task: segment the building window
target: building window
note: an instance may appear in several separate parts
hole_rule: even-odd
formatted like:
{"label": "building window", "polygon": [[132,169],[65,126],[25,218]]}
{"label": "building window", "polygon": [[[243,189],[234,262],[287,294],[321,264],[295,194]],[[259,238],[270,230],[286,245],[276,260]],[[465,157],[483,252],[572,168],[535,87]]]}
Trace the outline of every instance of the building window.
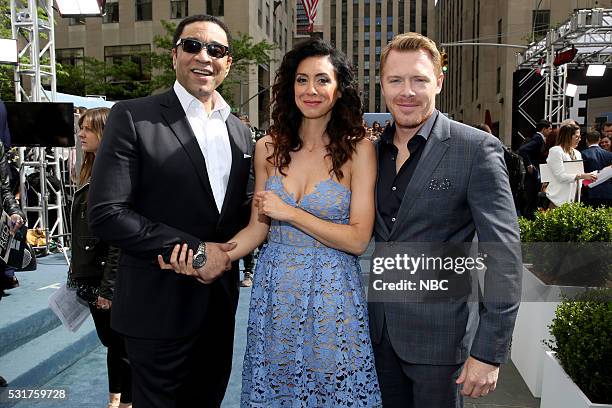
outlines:
{"label": "building window", "polygon": [[410,2],[410,26],[408,30],[406,31],[416,31],[416,1],[418,0],[409,0]]}
{"label": "building window", "polygon": [[206,3],[206,9],[208,14],[216,16],[223,16],[224,14],[224,0],[207,0]]}
{"label": "building window", "polygon": [[170,19],[182,19],[188,16],[188,0],[184,0],[182,1],[170,1]]}
{"label": "building window", "polygon": [[399,0],[398,3],[398,33],[404,33],[405,31],[405,21],[404,0]]}
{"label": "building window", "polygon": [[550,10],[533,10],[532,14],[532,18],[533,36],[535,41],[542,39],[546,34],[550,26]]}
{"label": "building window", "polygon": [[83,66],[84,48],[69,48],[67,49],[56,49],[56,61],[61,64],[65,66]]}
{"label": "building window", "polygon": [[[426,0],[422,0],[421,13],[421,32],[423,35],[427,35],[427,13],[428,1]],[[458,20],[462,22],[462,19]]]}
{"label": "building window", "polygon": [[86,23],[85,17],[71,17],[69,20],[69,25],[73,26],[76,25],[85,25]]}
{"label": "building window", "polygon": [[[104,49],[105,61],[108,66],[116,64],[121,64],[130,61],[136,64],[138,72],[134,76],[132,79],[138,81],[147,81],[151,79],[150,64],[150,44],[144,44],[142,45],[106,46]],[[110,80],[113,81],[112,77]]]}
{"label": "building window", "polygon": [[103,23],[115,23],[119,22],[119,5],[118,0],[107,0],[105,7],[105,13],[103,16]]}
{"label": "building window", "polygon": [[136,21],[152,21],[152,0],[136,0]]}
{"label": "building window", "polygon": [[333,47],[336,47],[336,2],[335,0],[331,0],[330,7],[330,16],[331,14],[330,20],[331,24],[330,31],[330,42]]}
{"label": "building window", "polygon": [[258,24],[260,28],[263,27],[263,13],[262,8],[263,8],[262,4],[263,0],[259,0],[258,5]]}
{"label": "building window", "polygon": [[270,7],[269,3],[266,3],[266,33],[269,37],[270,33]]}
{"label": "building window", "polygon": [[497,38],[497,42],[498,44],[502,44],[502,19],[499,19],[498,22]]}
{"label": "building window", "polygon": [[347,2],[343,0],[341,9],[342,27],[342,50],[345,54],[347,51],[347,33],[348,29],[347,20]]}
{"label": "building window", "polygon": [[497,69],[496,82],[496,93],[499,94],[501,93],[501,67],[498,67]]}

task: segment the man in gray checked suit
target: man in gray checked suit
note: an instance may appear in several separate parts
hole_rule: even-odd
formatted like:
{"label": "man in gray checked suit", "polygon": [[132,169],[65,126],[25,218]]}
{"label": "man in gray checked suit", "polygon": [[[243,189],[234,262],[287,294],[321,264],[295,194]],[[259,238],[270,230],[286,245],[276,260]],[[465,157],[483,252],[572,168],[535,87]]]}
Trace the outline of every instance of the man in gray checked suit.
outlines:
{"label": "man in gray checked suit", "polygon": [[[439,53],[433,40],[415,33],[397,35],[387,46],[381,56],[381,88],[395,123],[384,132],[377,146],[378,159],[377,210],[374,230],[377,248],[400,243],[472,243],[476,234],[480,246],[486,243],[519,245],[519,231],[501,143],[486,133],[448,119],[435,109],[435,97],[441,90],[443,79]],[[451,408],[463,407],[463,395],[475,398],[486,395],[495,389],[500,364],[508,360],[511,337],[519,304],[521,272],[520,251],[499,251],[488,265],[484,277],[485,294],[473,309],[467,301],[401,302],[380,299],[369,304],[371,334],[384,407]],[[493,290],[494,296],[486,297]]]}

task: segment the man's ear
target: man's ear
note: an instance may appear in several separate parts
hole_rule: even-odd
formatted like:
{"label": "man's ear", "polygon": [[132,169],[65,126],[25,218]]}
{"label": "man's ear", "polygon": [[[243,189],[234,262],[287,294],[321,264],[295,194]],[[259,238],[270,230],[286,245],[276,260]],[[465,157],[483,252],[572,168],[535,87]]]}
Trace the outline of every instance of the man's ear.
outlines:
{"label": "man's ear", "polygon": [[229,74],[231,66],[233,60],[231,56],[228,56],[228,64],[226,69],[224,79]]}
{"label": "man's ear", "polygon": [[177,50],[175,46],[173,49],[172,47],[172,62],[173,70],[177,71],[176,70],[176,68]]}

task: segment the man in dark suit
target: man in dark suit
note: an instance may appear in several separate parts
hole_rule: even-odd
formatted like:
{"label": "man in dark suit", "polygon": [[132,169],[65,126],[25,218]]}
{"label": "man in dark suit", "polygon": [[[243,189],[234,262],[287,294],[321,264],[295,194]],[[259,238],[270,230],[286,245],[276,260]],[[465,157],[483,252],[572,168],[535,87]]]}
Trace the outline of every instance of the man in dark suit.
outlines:
{"label": "man in dark suit", "polygon": [[[210,15],[197,15],[186,18],[178,25],[174,34],[172,52],[176,81],[172,89],[166,93],[116,104],[111,111],[94,167],[89,198],[89,218],[94,234],[121,249],[111,322],[113,328],[124,335],[134,378],[134,407],[219,407],[224,395],[231,369],[235,313],[238,300],[238,264],[231,264],[226,253],[233,245],[213,243],[227,241],[245,225],[249,214],[246,192],[252,153],[251,133],[235,116],[216,89],[228,74],[231,66],[230,32],[222,21]],[[193,253],[193,277],[162,269],[158,263],[158,254],[168,258],[176,244],[186,244]]]}
{"label": "man in dark suit", "polygon": [[539,167],[542,153],[544,149],[546,139],[552,130],[551,122],[547,120],[541,120],[536,125],[536,133],[525,143],[519,148],[518,153],[522,158],[527,172],[525,180],[526,200],[524,207],[522,210],[524,216],[532,219],[537,208],[537,202],[538,196],[541,186]]}
{"label": "man in dark suit", "polygon": [[[601,135],[596,131],[589,131],[586,135],[587,148],[581,152],[585,171],[587,173],[601,170],[608,166],[612,166],[612,153],[605,150],[599,146],[599,143]],[[587,189],[586,202],[593,207],[597,207],[602,205],[607,206],[612,206],[612,178],[595,187]]]}
{"label": "man in dark suit", "polygon": [[[377,207],[374,231],[377,251],[402,258],[401,248],[425,244],[441,247],[447,242],[461,246],[472,241],[477,233],[478,241],[500,245],[519,242],[518,226],[501,143],[489,134],[448,119],[435,109],[435,97],[441,90],[443,79],[439,52],[433,40],[416,33],[397,35],[386,47],[381,56],[381,86],[387,106],[395,122],[382,136],[377,146],[378,160]],[[412,301],[379,293],[370,285],[369,323],[384,408],[449,408],[463,406],[462,395],[476,397],[486,395],[495,388],[500,364],[506,361],[518,306],[521,274],[520,256],[511,250],[489,265],[484,277],[486,289],[497,288],[497,301],[480,301],[478,310],[470,317],[470,306],[461,292],[457,300]],[[472,286],[467,277],[454,280]]]}

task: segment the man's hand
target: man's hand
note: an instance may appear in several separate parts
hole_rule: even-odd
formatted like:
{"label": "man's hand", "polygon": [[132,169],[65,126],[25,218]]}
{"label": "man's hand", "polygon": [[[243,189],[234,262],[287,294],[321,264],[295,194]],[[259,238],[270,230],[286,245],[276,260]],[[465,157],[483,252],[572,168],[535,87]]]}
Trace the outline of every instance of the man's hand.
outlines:
{"label": "man's hand", "polygon": [[484,363],[470,356],[466,361],[459,377],[456,381],[457,384],[463,384],[461,394],[472,398],[478,398],[486,395],[495,390],[499,372],[499,367]]}
{"label": "man's hand", "polygon": [[15,213],[10,216],[9,227],[10,225],[10,233],[14,235],[18,229],[22,227],[25,223],[25,221],[20,215]]}
{"label": "man's hand", "polygon": [[199,276],[199,280],[203,283],[207,284],[211,283],[222,275],[226,271],[231,269],[231,261],[227,253],[232,250],[238,245],[234,242],[228,243],[210,243],[206,242],[206,253],[207,259],[205,265],[201,268],[196,270]]}
{"label": "man's hand", "polygon": [[170,263],[165,263],[162,256],[158,254],[158,262],[161,269],[171,269],[178,273],[190,276],[192,276],[202,283],[209,284],[219,278],[223,273],[231,268],[231,261],[227,253],[236,247],[237,243],[212,243],[206,242],[206,251],[207,259],[206,263],[202,268],[194,269],[192,265],[193,259],[193,250],[189,249],[187,244],[179,245],[175,245],[170,259]]}

